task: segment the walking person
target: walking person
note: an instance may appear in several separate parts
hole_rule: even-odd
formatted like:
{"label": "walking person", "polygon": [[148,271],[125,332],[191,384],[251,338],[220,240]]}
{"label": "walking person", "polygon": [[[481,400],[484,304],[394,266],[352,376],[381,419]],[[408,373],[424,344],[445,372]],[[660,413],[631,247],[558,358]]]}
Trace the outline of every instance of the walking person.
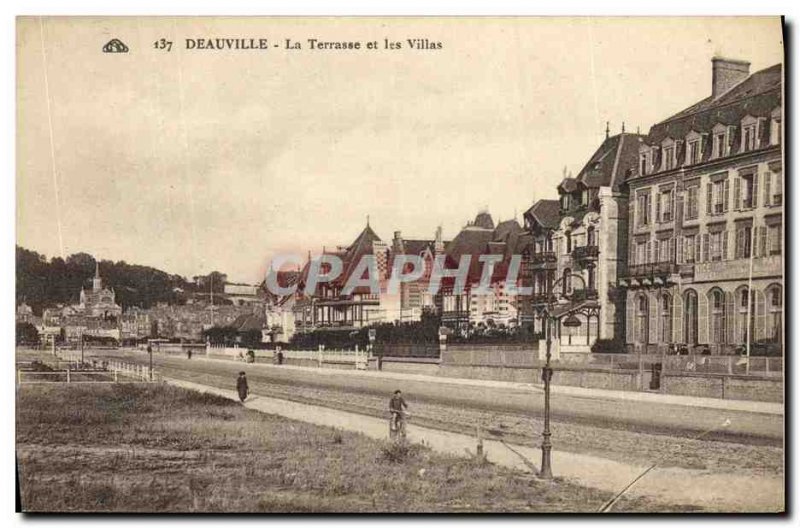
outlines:
{"label": "walking person", "polygon": [[245,372],[241,371],[237,380],[237,391],[241,402],[244,402],[248,395],[249,390]]}

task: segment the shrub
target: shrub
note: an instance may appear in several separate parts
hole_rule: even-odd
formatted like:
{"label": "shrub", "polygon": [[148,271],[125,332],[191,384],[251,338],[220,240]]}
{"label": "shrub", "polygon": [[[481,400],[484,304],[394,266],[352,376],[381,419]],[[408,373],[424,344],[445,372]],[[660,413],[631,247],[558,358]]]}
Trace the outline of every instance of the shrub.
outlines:
{"label": "shrub", "polygon": [[605,353],[626,353],[626,345],[621,339],[597,339],[591,348],[591,352],[600,354]]}
{"label": "shrub", "polygon": [[397,441],[385,443],[381,448],[378,459],[384,461],[395,463],[402,463],[417,457],[422,449],[422,446],[402,440],[401,441]]}

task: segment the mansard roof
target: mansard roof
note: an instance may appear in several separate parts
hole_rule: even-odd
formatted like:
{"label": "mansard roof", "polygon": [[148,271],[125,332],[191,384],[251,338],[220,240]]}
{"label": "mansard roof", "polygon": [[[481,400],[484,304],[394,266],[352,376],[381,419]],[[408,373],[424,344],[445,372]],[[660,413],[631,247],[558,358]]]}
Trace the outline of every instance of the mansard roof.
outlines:
{"label": "mansard roof", "polygon": [[693,130],[702,133],[708,133],[716,124],[736,125],[747,115],[758,117],[768,117],[773,109],[781,105],[782,99],[782,64],[778,64],[754,73],[716,99],[711,96],[704,99],[651,127],[646,142],[651,145],[659,145],[665,138],[682,139]]}
{"label": "mansard roof", "polygon": [[588,188],[608,187],[617,188],[626,180],[628,175],[636,168],[639,154],[639,148],[646,136],[624,132],[615,136],[607,137],[581,170],[576,179]]}
{"label": "mansard roof", "polygon": [[538,201],[524,214],[546,229],[554,229],[559,226],[560,218],[560,202],[557,200],[543,199]]}

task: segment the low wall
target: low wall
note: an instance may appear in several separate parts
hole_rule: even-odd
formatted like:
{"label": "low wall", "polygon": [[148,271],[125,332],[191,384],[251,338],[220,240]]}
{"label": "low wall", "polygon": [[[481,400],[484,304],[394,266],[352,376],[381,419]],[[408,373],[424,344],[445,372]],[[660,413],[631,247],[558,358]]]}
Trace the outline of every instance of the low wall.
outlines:
{"label": "low wall", "polygon": [[439,358],[440,354],[438,342],[434,344],[428,343],[413,344],[397,343],[376,343],[374,349],[376,355],[381,355],[385,357],[408,357],[431,358]]}
{"label": "low wall", "polygon": [[[381,370],[388,372],[397,372],[428,375],[435,376],[439,374],[439,362],[438,358],[415,358],[393,357],[383,357],[381,360]],[[371,370],[377,370],[378,366],[377,358],[370,358],[368,368]]]}
{"label": "low wall", "polygon": [[537,368],[511,368],[491,366],[449,365],[441,364],[439,368],[438,374],[445,377],[478,379],[515,382],[524,383],[539,383],[541,380],[541,371]]}
{"label": "low wall", "polygon": [[538,364],[536,347],[530,344],[512,344],[510,345],[447,345],[441,356],[441,365],[456,366],[487,366],[521,368],[529,368]]}
{"label": "low wall", "polygon": [[783,383],[782,379],[771,377],[704,374],[679,374],[667,373],[662,376],[662,391],[669,394],[729,399],[774,402],[783,402]]}

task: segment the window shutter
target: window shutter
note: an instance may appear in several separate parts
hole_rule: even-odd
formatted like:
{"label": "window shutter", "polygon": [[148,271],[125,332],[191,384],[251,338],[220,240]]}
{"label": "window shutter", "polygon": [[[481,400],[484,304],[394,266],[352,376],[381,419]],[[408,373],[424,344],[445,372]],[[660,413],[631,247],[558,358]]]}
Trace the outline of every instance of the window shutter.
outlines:
{"label": "window shutter", "polygon": [[648,332],[649,336],[648,343],[653,344],[658,344],[659,340],[658,331],[658,313],[659,309],[658,300],[649,295],[648,296],[649,317]]}
{"label": "window shutter", "polygon": [[767,249],[767,228],[763,226],[759,228],[760,239],[759,242],[760,252],[761,256],[768,256]]}
{"label": "window shutter", "polygon": [[677,158],[676,162],[676,166],[679,167],[683,166],[686,158],[686,142],[683,140],[678,140],[676,143],[676,154]]}
{"label": "window shutter", "polygon": [[731,292],[726,292],[725,295],[726,302],[725,307],[725,326],[724,324],[726,338],[725,342],[731,344],[736,343],[735,334],[735,329],[733,324],[731,324],[734,317],[735,303],[734,294]]}
{"label": "window shutter", "polygon": [[755,291],[755,317],[753,342],[754,340],[756,342],[767,338],[766,331],[766,300],[765,293],[761,291]]}
{"label": "window shutter", "polygon": [[708,297],[702,293],[698,293],[698,331],[697,342],[700,344],[708,344],[710,340],[709,339],[709,304]]}
{"label": "window shutter", "polygon": [[694,239],[694,261],[697,262],[701,262],[701,235],[697,234]]}
{"label": "window shutter", "polygon": [[678,343],[684,342],[683,333],[683,297],[677,293],[673,297],[673,322],[672,326],[673,336],[673,342]]}
{"label": "window shutter", "polygon": [[656,198],[655,209],[656,207],[655,219],[656,223],[661,223],[662,218],[661,217],[661,198],[662,194],[660,193],[656,193]]}
{"label": "window shutter", "polygon": [[739,145],[741,140],[740,137],[740,127],[732,125],[728,127],[728,155],[738,152]]}
{"label": "window shutter", "polygon": [[626,341],[629,345],[635,342],[635,337],[634,333],[635,325],[635,297],[629,294],[626,300]]}
{"label": "window shutter", "polygon": [[753,179],[752,189],[752,193],[753,193],[751,202],[753,208],[759,207],[758,206],[758,173],[754,173],[752,177]]}
{"label": "window shutter", "polygon": [[707,185],[706,207],[706,211],[707,215],[711,215],[712,211],[712,196],[713,184],[709,182]]}
{"label": "window shutter", "polygon": [[729,197],[729,180],[725,179],[723,183],[723,205],[722,209],[724,213],[728,211]]}
{"label": "window shutter", "polygon": [[675,259],[676,263],[681,264],[683,263],[683,258],[684,246],[686,242],[686,238],[681,240],[677,239],[675,240],[676,248],[676,252]]}
{"label": "window shutter", "polygon": [[744,239],[745,235],[744,229],[736,229],[736,245],[735,258],[739,259],[744,257],[744,253],[745,241]]}
{"label": "window shutter", "polygon": [[723,231],[721,235],[722,240],[721,255],[721,260],[728,260],[728,243],[729,231]]}
{"label": "window shutter", "polygon": [[677,243],[677,239],[676,237],[672,237],[669,242],[670,254],[669,258],[671,263],[676,263],[677,261],[677,252],[676,247]]}
{"label": "window shutter", "polygon": [[[688,191],[684,193],[683,194],[683,199],[682,204],[683,204],[682,208],[683,212],[683,218],[686,219],[690,218],[689,203],[689,193]],[[677,206],[676,209],[677,211]]]}
{"label": "window shutter", "polygon": [[710,156],[712,148],[712,139],[711,134],[706,133],[701,135],[700,146],[701,144],[701,154],[700,156],[702,161],[707,161]]}
{"label": "window shutter", "polygon": [[670,221],[676,221],[677,212],[676,201],[676,193],[674,189],[669,191],[669,199],[668,203],[669,205],[669,209]]}
{"label": "window shutter", "polygon": [[662,155],[662,149],[659,147],[654,147],[653,154],[653,163],[655,173],[661,169],[662,159],[661,161]]}
{"label": "window shutter", "polygon": [[757,148],[763,148],[769,145],[770,132],[770,128],[765,117],[759,117],[758,120],[758,132],[759,140],[758,138]]}
{"label": "window shutter", "polygon": [[764,181],[764,206],[768,206],[771,205],[771,198],[770,191],[772,176],[769,172],[765,174]]}
{"label": "window shutter", "polygon": [[741,209],[743,207],[743,203],[741,189],[741,178],[735,176],[734,183],[734,209],[737,210]]}

